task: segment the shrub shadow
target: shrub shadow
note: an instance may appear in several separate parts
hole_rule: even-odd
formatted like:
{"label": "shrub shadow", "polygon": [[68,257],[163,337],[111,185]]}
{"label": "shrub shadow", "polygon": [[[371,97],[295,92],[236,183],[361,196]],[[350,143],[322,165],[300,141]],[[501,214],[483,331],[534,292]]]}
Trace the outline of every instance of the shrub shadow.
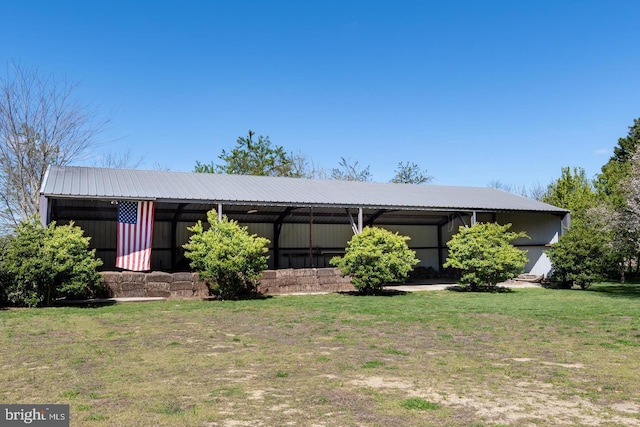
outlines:
{"label": "shrub shadow", "polygon": [[446,288],[446,290],[454,292],[460,292],[483,293],[511,293],[515,291],[508,287],[500,286],[496,286],[492,287],[488,286],[479,286],[472,288],[468,286],[457,285],[453,285]]}
{"label": "shrub shadow", "polygon": [[50,306],[55,307],[67,307],[90,308],[97,308],[114,305],[118,303],[116,300],[109,298],[100,298],[96,299],[76,300],[57,300]]}
{"label": "shrub shadow", "polygon": [[594,286],[586,290],[589,292],[593,292],[608,296],[615,298],[640,299],[640,284],[635,283],[631,283],[627,284],[620,283],[618,284],[614,284],[603,286]]}
{"label": "shrub shadow", "polygon": [[378,292],[366,293],[355,291],[345,291],[337,292],[338,294],[343,295],[354,296],[358,297],[365,296],[374,296],[389,297],[405,295],[409,292],[404,291],[389,289],[384,289]]}
{"label": "shrub shadow", "polygon": [[541,284],[545,289],[548,289],[562,291],[578,291],[591,292],[615,298],[640,299],[640,283],[610,283],[596,284],[584,290],[577,286],[565,286],[552,282],[545,282]]}
{"label": "shrub shadow", "polygon": [[274,295],[267,295],[259,293],[252,293],[250,294],[245,294],[228,297],[224,297],[216,295],[210,295],[206,297],[201,298],[201,300],[210,301],[235,301],[258,300],[265,300],[273,298]]}

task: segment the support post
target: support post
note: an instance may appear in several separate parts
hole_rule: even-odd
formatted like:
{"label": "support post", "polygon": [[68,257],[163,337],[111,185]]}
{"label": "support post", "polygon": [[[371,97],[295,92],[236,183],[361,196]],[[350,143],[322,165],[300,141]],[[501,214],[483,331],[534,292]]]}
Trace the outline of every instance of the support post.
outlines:
{"label": "support post", "polygon": [[274,265],[274,269],[278,269],[280,266],[280,255],[279,244],[280,236],[282,229],[283,223],[286,217],[290,214],[293,209],[292,207],[287,207],[283,213],[282,212],[272,226],[274,226],[273,249],[274,257],[273,255]]}
{"label": "support post", "polygon": [[43,195],[39,195],[39,207],[40,221],[44,228],[45,227],[49,224],[50,220],[50,211],[48,203],[48,199]]}
{"label": "support post", "polygon": [[360,208],[358,208],[358,233],[362,233],[363,229],[363,210],[360,206]]}
{"label": "support post", "polygon": [[170,258],[171,266],[171,270],[175,272],[177,265],[177,227],[180,215],[188,204],[180,204],[174,213],[171,223],[171,253]]}
{"label": "support post", "polygon": [[351,227],[352,231],[354,235],[358,234],[358,226],[354,220],[348,208],[344,210],[346,211]]}
{"label": "support post", "polygon": [[438,257],[438,271],[441,272],[443,268],[444,261],[443,252],[444,251],[443,244],[443,237],[442,233],[443,225],[439,224],[437,226],[437,235]]}
{"label": "support post", "polygon": [[218,215],[218,220],[221,221],[222,221],[223,215],[223,207],[222,203],[218,203],[217,207]]}

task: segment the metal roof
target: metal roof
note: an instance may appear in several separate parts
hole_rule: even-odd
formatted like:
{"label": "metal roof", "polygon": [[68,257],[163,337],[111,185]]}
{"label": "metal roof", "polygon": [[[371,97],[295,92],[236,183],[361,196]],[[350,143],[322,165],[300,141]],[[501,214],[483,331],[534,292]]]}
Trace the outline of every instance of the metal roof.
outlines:
{"label": "metal roof", "polygon": [[183,172],[118,169],[66,166],[50,166],[45,176],[40,193],[48,198],[61,199],[121,200],[125,199],[150,200],[172,203],[201,203],[252,204],[266,206],[294,206],[418,210],[450,210],[523,211],[565,213],[569,211],[551,205],[492,188],[402,184],[255,176],[193,173]]}

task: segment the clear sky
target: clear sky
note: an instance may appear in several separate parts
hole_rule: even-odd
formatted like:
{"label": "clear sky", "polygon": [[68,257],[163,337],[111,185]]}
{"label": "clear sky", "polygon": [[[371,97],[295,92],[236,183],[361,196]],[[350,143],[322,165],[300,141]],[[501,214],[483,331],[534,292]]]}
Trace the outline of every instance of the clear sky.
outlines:
{"label": "clear sky", "polygon": [[251,129],[291,152],[301,152],[320,167],[335,168],[342,157],[369,167],[375,181],[390,181],[399,162],[411,161],[428,170],[437,185],[485,186],[495,180],[516,186],[545,185],[560,175],[561,166],[581,166],[590,178],[598,172],[640,112],[639,0],[520,0],[382,1],[314,0],[108,1],[4,0],[0,2],[0,62],[34,67],[43,73],[63,74],[82,82],[76,94],[113,121],[103,138],[112,142],[100,150],[131,151],[133,157],[144,157],[141,167],[153,168],[155,164],[180,171],[191,171],[196,161],[218,162],[218,155]]}

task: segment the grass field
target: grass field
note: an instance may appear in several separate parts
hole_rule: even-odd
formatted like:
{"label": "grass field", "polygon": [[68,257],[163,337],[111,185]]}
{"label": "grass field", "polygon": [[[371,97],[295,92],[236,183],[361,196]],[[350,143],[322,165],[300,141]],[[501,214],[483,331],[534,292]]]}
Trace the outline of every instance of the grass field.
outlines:
{"label": "grass field", "polygon": [[559,426],[640,426],[640,285],[601,284],[588,291],[522,289],[507,293],[481,294],[440,291],[372,297],[341,295],[282,296],[260,300],[219,302],[181,301],[123,304],[93,308],[0,309],[0,403],[69,403],[73,426]]}

